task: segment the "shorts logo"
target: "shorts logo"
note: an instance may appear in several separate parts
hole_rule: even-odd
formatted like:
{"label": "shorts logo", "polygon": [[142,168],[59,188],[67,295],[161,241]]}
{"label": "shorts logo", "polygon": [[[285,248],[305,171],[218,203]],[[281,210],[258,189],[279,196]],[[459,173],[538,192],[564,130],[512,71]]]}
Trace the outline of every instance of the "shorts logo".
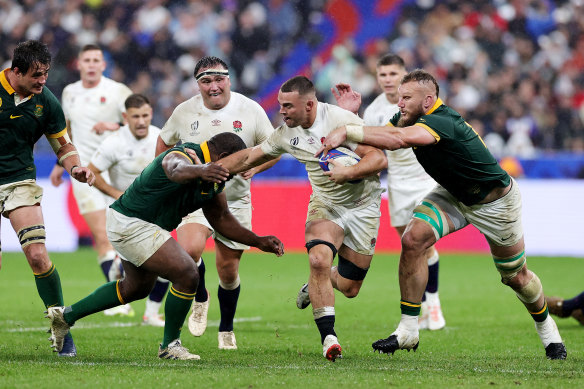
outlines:
{"label": "shorts logo", "polygon": [[242,129],[242,125],[241,121],[237,120],[233,122],[233,128],[235,132],[240,132]]}
{"label": "shorts logo", "polygon": [[38,103],[35,107],[34,114],[37,117],[41,117],[43,114],[43,105],[38,105]]}
{"label": "shorts logo", "polygon": [[211,124],[213,125],[211,126],[219,126],[221,125],[221,121],[217,119],[213,119],[215,120],[212,120]]}
{"label": "shorts logo", "polygon": [[376,243],[376,238],[372,238],[371,241],[371,247],[375,247]]}
{"label": "shorts logo", "polygon": [[293,146],[297,146],[299,142],[299,138],[297,137],[293,137],[295,138],[290,139],[290,144]]}
{"label": "shorts logo", "polygon": [[190,135],[192,136],[200,134],[199,133],[198,131],[199,123],[200,122],[196,121],[192,123],[191,124],[191,131]]}

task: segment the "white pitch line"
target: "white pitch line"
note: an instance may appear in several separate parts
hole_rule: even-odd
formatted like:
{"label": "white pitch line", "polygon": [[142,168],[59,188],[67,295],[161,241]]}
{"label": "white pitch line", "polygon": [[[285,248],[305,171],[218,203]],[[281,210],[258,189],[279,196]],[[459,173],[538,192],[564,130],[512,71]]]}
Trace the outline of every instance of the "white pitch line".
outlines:
{"label": "white pitch line", "polygon": [[[74,330],[92,329],[101,328],[130,327],[141,326],[141,322],[115,322],[95,324],[81,322],[74,326]],[[11,333],[22,332],[46,332],[49,326],[48,325],[43,327],[22,327],[1,329],[0,332],[7,332]],[[258,316],[254,317],[235,318],[233,323],[254,322],[258,322],[262,320],[262,317]],[[212,321],[208,321],[208,327],[219,327],[219,320],[214,320]]]}

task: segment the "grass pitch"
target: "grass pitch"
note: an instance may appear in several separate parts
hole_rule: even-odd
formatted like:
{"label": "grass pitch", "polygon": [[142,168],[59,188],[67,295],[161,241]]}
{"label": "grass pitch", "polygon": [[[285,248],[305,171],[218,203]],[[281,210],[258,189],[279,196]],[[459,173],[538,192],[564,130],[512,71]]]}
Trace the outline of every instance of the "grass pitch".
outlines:
{"label": "grass pitch", "polygon": [[[442,331],[422,332],[418,352],[397,351],[393,356],[372,353],[371,342],[391,334],[399,320],[399,288],[397,280],[398,255],[394,254],[377,254],[359,296],[350,300],[337,293],[337,330],[344,357],[333,364],[322,358],[320,340],[310,309],[298,310],[295,306],[296,292],[307,279],[308,267],[305,253],[288,253],[281,258],[249,251],[244,255],[240,269],[242,285],[235,326],[239,351],[221,351],[217,350],[218,305],[216,296],[217,280],[212,253],[206,253],[207,285],[211,294],[209,326],[201,338],[192,337],[185,325],[182,338],[184,345],[202,357],[200,361],[164,361],[157,358],[158,345],[162,337],[162,329],[140,326],[145,301],[132,302],[137,315],[133,318],[111,318],[98,313],[80,320],[72,329],[78,350],[78,358],[58,358],[48,346],[48,323],[29,268],[22,253],[4,253],[0,273],[1,312],[0,317],[0,388],[162,387],[257,388],[282,386],[330,388],[417,387],[584,387],[584,328],[572,319],[556,319],[568,351],[567,361],[548,361],[531,319],[510,289],[502,285],[490,258],[482,255],[440,254],[440,294],[447,325]],[[73,254],[51,254],[61,276],[66,305],[90,293],[103,282],[93,251],[84,249]],[[575,258],[531,258],[527,262],[542,280],[546,293],[570,297],[582,291],[583,260]]]}

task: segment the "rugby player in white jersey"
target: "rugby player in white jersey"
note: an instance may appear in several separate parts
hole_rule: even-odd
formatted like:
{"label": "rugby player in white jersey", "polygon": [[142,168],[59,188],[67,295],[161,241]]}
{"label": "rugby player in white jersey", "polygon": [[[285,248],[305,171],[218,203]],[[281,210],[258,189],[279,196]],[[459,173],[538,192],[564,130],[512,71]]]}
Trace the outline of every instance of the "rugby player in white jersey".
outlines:
{"label": "rugby player in white jersey", "polygon": [[[216,57],[204,57],[195,65],[194,76],[201,93],[180,104],[174,111],[160,133],[156,150],[157,155],[179,142],[193,142],[199,144],[222,132],[232,132],[239,136],[248,148],[260,144],[273,132],[273,127],[265,112],[258,103],[240,94],[230,90],[231,86],[228,67],[224,61]],[[219,326],[218,341],[218,349],[237,349],[236,339],[233,330],[233,322],[240,291],[239,263],[243,252],[248,246],[227,239],[214,231],[204,216],[202,210],[198,210],[184,218],[177,230],[178,242],[194,259],[199,269],[200,279],[192,311],[188,321],[188,327],[193,336],[201,336],[206,328],[209,303],[209,295],[205,285],[205,265],[201,256],[208,238],[214,236],[216,255],[216,266],[219,278],[218,295],[221,318]],[[271,167],[276,161],[271,162],[235,177],[227,182],[225,190],[230,211],[244,227],[251,229],[251,211],[250,178],[256,173]]]}
{"label": "rugby player in white jersey", "polygon": [[[388,201],[391,225],[395,228],[401,238],[415,208],[436,185],[435,181],[428,175],[419,163],[411,148],[409,149],[387,150],[388,166],[387,173]],[[379,85],[383,91],[366,109],[363,117],[366,126],[385,126],[398,111],[398,87],[403,76],[407,74],[403,59],[397,55],[387,54],[378,60],[376,69],[377,79]],[[445,321],[441,308],[438,291],[439,255],[433,244],[426,253],[428,265],[428,282],[423,298],[419,323],[420,329],[439,330],[445,326]],[[340,106],[356,113],[360,105],[360,100],[346,98],[352,91],[349,85],[341,84],[333,92]]]}
{"label": "rugby player in white jersey", "polygon": [[[80,80],[65,87],[62,96],[62,105],[65,115],[69,133],[79,152],[82,166],[88,166],[92,156],[103,140],[120,128],[123,119],[124,101],[132,92],[128,87],[103,76],[106,66],[102,51],[97,45],[85,45],[80,51],[77,60],[77,67],[80,73]],[[107,238],[105,227],[105,213],[107,206],[114,200],[107,197],[96,188],[85,185],[79,185],[76,181],[72,180],[73,193],[80,212],[90,229],[98,256],[97,260],[105,276],[108,281],[121,276],[120,270],[121,266],[111,266],[116,258],[116,253]],[[58,186],[62,183],[63,167],[56,165],[50,175],[50,180],[54,186]],[[106,314],[134,315],[129,305],[112,311],[106,310]],[[104,174],[105,180],[110,179]]]}
{"label": "rugby player in white jersey", "polygon": [[[159,128],[151,125],[152,115],[152,108],[148,99],[140,94],[132,94],[125,101],[125,111],[122,116],[127,124],[103,141],[92,157],[88,167],[93,171],[96,177],[95,187],[105,194],[117,200],[148,164],[154,159],[157,139],[160,132]],[[148,325],[164,327],[164,321],[159,313],[160,306],[169,285],[167,280],[159,278],[155,284],[146,301],[146,307],[142,323]],[[108,173],[111,184],[106,181],[102,176],[104,172]]]}
{"label": "rugby player in white jersey", "polygon": [[[342,123],[346,125],[359,125],[364,122],[357,115],[336,106],[317,101],[313,83],[305,76],[297,76],[285,82],[278,93],[278,99],[284,122],[263,144],[236,153],[218,161],[232,173],[240,172],[266,162],[287,152],[305,165],[313,191],[308,207],[305,236],[310,268],[308,284],[301,288],[297,303],[300,309],[312,304],[314,319],[320,333],[324,357],[332,361],[340,357],[342,350],[335,332],[334,287],[347,297],[352,298],[357,296],[370,265],[375,247],[380,217],[381,188],[378,173],[387,167],[387,160],[383,151],[349,142],[343,145],[358,154],[362,159],[354,166],[346,167],[333,160],[329,161],[336,166],[330,171],[324,173],[319,164],[319,159],[313,156],[321,146],[321,140],[331,131]],[[331,267],[336,253],[339,254],[338,266]]]}

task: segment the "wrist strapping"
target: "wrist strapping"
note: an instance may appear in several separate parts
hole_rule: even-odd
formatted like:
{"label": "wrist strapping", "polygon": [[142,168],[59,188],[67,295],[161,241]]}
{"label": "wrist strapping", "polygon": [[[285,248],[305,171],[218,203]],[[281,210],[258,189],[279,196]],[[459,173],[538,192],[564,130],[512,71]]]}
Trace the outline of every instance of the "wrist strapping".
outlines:
{"label": "wrist strapping", "polygon": [[346,125],[346,136],[347,140],[352,141],[359,143],[363,141],[364,137],[364,133],[363,126],[359,125],[349,124],[351,125]]}

